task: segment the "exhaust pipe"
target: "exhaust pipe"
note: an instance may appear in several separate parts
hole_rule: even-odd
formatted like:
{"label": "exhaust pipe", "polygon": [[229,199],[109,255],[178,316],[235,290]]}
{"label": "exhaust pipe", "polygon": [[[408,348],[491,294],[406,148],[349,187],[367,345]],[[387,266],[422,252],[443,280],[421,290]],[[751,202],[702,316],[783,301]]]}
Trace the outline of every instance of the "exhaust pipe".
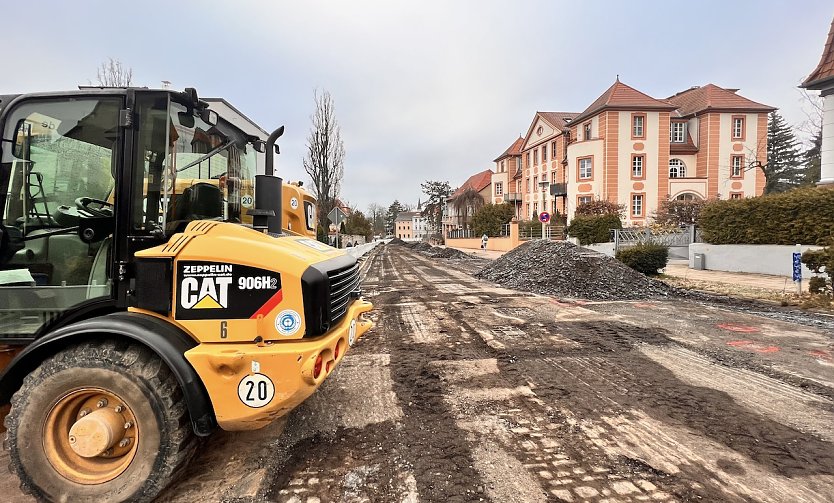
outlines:
{"label": "exhaust pipe", "polygon": [[270,134],[265,146],[265,175],[255,175],[255,208],[249,212],[253,217],[253,227],[259,230],[265,230],[271,234],[280,234],[282,230],[282,179],[274,175],[274,156],[276,148],[275,142],[283,135],[285,127],[281,126]]}

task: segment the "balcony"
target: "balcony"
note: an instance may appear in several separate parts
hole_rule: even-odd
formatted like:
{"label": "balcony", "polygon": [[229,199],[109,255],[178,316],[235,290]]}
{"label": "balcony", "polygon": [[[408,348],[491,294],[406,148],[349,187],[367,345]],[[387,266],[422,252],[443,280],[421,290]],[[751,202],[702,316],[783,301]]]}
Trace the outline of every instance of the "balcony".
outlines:
{"label": "balcony", "polygon": [[567,196],[567,183],[555,183],[550,185],[550,195],[558,197],[559,196]]}
{"label": "balcony", "polygon": [[510,192],[512,193],[506,193],[505,196],[505,201],[508,202],[521,202],[523,198],[521,193],[514,193]]}

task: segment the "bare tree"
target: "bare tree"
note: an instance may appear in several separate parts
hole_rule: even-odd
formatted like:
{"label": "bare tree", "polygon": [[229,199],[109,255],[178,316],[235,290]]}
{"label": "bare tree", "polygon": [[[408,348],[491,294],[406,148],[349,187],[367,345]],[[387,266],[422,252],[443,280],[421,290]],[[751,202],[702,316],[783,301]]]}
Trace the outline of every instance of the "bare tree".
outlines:
{"label": "bare tree", "polygon": [[120,61],[108,57],[108,61],[101,63],[97,71],[97,78],[99,86],[106,87],[130,87],[133,82],[133,69],[125,66]]}
{"label": "bare tree", "polygon": [[335,116],[334,102],[329,92],[325,91],[321,92],[314,92],[315,110],[311,117],[312,125],[307,141],[307,150],[303,163],[304,169],[312,180],[312,190],[318,202],[318,215],[319,223],[323,228],[327,229],[327,215],[333,208],[339,195],[341,182],[343,176],[345,153],[344,145],[341,137],[340,128]]}

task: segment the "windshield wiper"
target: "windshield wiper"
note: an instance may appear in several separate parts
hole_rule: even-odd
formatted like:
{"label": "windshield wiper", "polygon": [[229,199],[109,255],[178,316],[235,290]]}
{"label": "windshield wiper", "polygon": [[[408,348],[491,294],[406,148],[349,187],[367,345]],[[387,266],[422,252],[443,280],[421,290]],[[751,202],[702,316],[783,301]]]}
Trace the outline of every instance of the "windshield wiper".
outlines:
{"label": "windshield wiper", "polygon": [[234,142],[232,139],[223,144],[194,161],[193,161],[185,166],[176,170],[177,173],[181,172],[189,168],[201,163],[205,161],[216,154],[232,145]]}

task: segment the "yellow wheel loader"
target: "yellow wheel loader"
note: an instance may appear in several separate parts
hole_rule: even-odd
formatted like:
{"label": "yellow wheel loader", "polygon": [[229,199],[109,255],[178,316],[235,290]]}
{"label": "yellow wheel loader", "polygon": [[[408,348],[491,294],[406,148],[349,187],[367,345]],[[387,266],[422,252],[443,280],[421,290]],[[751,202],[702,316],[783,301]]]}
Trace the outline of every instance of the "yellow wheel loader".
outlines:
{"label": "yellow wheel loader", "polygon": [[[255,174],[255,152],[266,152],[266,173],[273,173],[274,144],[284,128],[275,131],[266,142],[249,136],[209,109],[194,91],[113,88],[56,93],[0,96],[0,339],[7,363],[0,379],[0,404],[11,404],[5,422],[10,464],[25,491],[46,501],[149,501],[168,485],[194,453],[198,437],[208,436],[218,427],[228,430],[256,429],[287,413],[312,394],[372,323],[363,317],[373,306],[361,298],[359,269],[355,259],[315,240],[315,201],[298,185],[285,190],[279,177]],[[285,213],[284,193],[297,198]],[[293,234],[282,232],[282,219],[297,216],[286,224]]]}

